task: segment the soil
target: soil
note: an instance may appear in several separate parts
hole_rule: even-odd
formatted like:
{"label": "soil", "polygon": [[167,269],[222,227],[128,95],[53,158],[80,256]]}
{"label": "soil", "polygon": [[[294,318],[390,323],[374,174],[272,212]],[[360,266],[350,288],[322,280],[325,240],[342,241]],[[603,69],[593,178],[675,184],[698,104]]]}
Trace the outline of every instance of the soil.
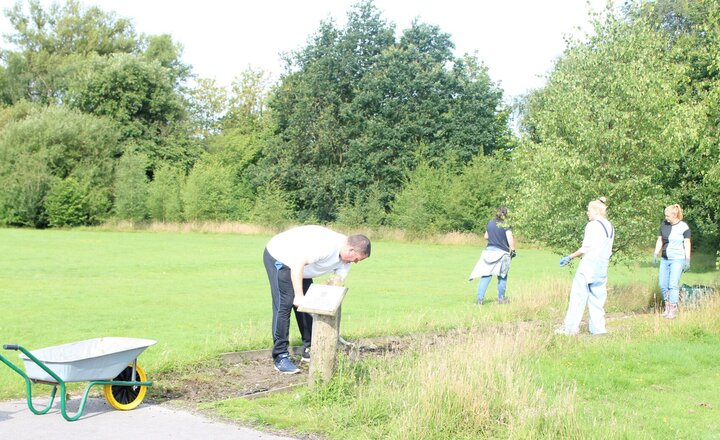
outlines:
{"label": "soil", "polygon": [[[158,403],[170,400],[194,407],[199,403],[210,402],[239,397],[249,398],[264,397],[271,393],[291,391],[296,386],[307,384],[308,380],[309,364],[301,361],[299,355],[292,358],[301,371],[296,374],[281,374],[274,369],[269,349],[264,356],[255,351],[248,358],[239,362],[229,363],[219,360],[198,364],[179,371],[157,372],[148,378],[155,383],[148,390],[146,401]],[[407,341],[399,337],[357,341],[344,347],[351,361],[355,361],[366,357],[383,356],[400,352],[405,348]],[[244,357],[242,352],[235,354],[240,358]]]}

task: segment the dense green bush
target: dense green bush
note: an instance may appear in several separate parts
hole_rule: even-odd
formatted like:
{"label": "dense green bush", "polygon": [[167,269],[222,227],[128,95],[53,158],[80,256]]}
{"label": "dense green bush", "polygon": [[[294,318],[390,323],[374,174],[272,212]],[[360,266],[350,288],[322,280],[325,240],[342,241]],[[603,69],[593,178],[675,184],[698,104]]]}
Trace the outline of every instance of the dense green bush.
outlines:
{"label": "dense green bush", "polygon": [[53,178],[47,167],[47,160],[39,155],[18,155],[13,158],[13,162],[7,161],[6,157],[0,149],[0,168],[0,222],[5,225],[43,227],[47,225],[47,218],[43,205],[44,197],[51,185]]}
{"label": "dense green bush", "polygon": [[188,176],[182,194],[185,218],[190,221],[207,220],[232,220],[236,219],[238,209],[236,195],[236,187],[234,183],[234,176],[230,168],[207,160],[201,160],[194,167]]}
{"label": "dense green bush", "polygon": [[283,192],[277,184],[272,183],[260,188],[249,216],[250,221],[258,224],[281,228],[292,222],[293,218],[293,207],[287,194]]}
{"label": "dense green bush", "polygon": [[498,206],[505,204],[509,196],[508,187],[510,180],[509,163],[501,157],[484,157],[480,156],[457,173],[446,167],[435,169],[426,164],[421,164],[411,173],[402,189],[397,195],[389,218],[392,225],[416,234],[422,235],[455,231],[471,231],[482,233],[487,222],[492,216]]}
{"label": "dense green bush", "polygon": [[142,221],[148,218],[147,198],[148,196],[148,182],[146,171],[148,160],[146,156],[141,154],[125,154],[119,161],[116,171],[115,186],[115,211],[118,218],[126,220],[137,221]]}
{"label": "dense green bush", "polygon": [[182,191],[185,181],[185,175],[183,170],[168,164],[162,164],[155,169],[154,178],[149,186],[147,204],[150,216],[153,220],[164,221],[181,221],[183,218]]}
{"label": "dense green bush", "polygon": [[70,177],[69,178],[57,181],[52,185],[45,198],[44,205],[49,226],[54,227],[70,227],[88,224],[89,212],[85,190],[74,178]]}
{"label": "dense green bush", "polygon": [[71,177],[88,189],[88,213],[87,222],[94,222],[105,217],[110,208],[110,188],[112,184],[113,159],[120,147],[115,126],[106,120],[62,107],[34,107],[23,117],[9,121],[0,133],[0,222],[9,225],[44,227],[48,225],[44,204],[44,199],[53,182]]}
{"label": "dense green bush", "polygon": [[387,216],[382,199],[382,193],[377,185],[373,185],[363,196],[359,195],[355,201],[347,201],[339,206],[337,215],[336,224],[348,227],[353,227],[363,225],[374,227],[380,226],[385,223]]}

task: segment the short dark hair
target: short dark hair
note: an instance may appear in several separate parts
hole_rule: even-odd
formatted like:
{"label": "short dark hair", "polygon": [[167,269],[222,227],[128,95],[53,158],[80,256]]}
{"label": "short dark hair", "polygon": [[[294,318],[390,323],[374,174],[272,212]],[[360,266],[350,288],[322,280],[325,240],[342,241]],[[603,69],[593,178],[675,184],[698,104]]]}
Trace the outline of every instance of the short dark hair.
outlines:
{"label": "short dark hair", "polygon": [[366,256],[366,257],[370,257],[371,251],[371,243],[368,237],[364,235],[359,234],[349,236],[347,240],[348,244],[352,247],[359,253]]}

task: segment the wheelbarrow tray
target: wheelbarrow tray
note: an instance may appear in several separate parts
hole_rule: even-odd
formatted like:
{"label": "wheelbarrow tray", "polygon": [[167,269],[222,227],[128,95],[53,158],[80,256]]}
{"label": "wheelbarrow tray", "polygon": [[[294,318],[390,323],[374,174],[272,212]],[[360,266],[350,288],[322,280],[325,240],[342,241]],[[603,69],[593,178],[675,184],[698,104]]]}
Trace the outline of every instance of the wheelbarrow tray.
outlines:
{"label": "wheelbarrow tray", "polygon": [[[34,350],[30,352],[58,376],[63,382],[80,382],[102,380],[111,380],[117,376],[149,346],[153,345],[158,341],[147,339],[116,337],[102,337]],[[58,382],[37,364],[22,353],[19,358],[23,359],[26,374],[30,379],[47,382]]]}

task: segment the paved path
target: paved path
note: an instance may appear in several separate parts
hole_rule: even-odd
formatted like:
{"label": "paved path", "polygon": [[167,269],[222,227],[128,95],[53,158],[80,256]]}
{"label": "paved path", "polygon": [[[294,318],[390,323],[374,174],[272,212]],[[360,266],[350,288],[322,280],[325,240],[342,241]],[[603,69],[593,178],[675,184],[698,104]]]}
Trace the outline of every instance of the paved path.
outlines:
{"label": "paved path", "polygon": [[[88,440],[121,440],[134,439],[157,440],[165,439],[182,440],[212,439],[217,440],[291,440],[291,438],[268,434],[218,421],[167,405],[153,405],[143,404],[135,410],[127,411],[114,410],[102,398],[89,398],[82,417],[76,422],[67,422],[61,415],[58,402],[46,415],[35,415],[29,409],[25,400],[19,401],[0,402],[0,438],[10,438],[14,440],[59,439]],[[67,402],[68,414],[74,414],[79,404],[80,398]],[[38,403],[35,408],[45,408]]]}

